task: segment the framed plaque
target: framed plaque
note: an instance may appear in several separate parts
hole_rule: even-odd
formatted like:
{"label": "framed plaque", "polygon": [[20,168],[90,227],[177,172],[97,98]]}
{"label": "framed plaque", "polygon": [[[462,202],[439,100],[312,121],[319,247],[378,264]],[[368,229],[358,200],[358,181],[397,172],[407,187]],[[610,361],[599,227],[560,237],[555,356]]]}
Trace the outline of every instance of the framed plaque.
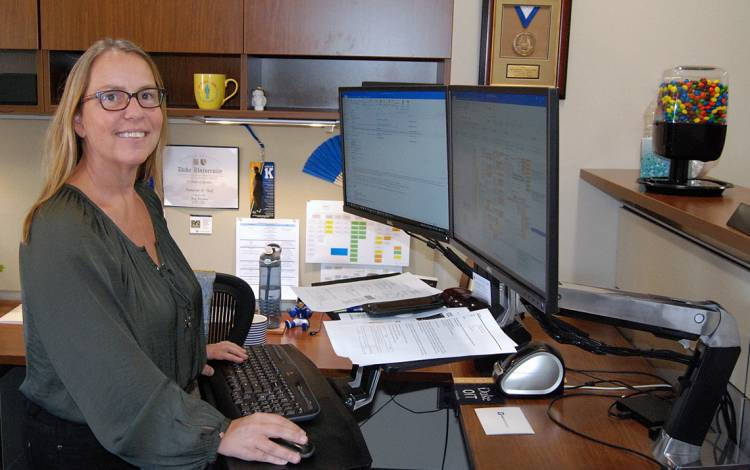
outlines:
{"label": "framed plaque", "polygon": [[218,147],[175,145],[169,145],[165,147],[163,166],[164,206],[225,209],[239,209],[239,147]]}
{"label": "framed plaque", "polygon": [[571,4],[572,0],[528,0],[529,3],[507,0],[483,0],[483,17],[479,83],[487,85],[514,85],[552,87],[558,88],[560,98],[564,98],[566,77]]}

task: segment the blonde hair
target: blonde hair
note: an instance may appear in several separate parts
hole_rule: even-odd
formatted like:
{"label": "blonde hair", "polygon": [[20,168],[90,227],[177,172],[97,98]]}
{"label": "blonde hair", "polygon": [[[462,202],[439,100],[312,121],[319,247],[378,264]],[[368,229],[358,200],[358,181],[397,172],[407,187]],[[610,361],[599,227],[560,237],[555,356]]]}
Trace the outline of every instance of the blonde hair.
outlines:
{"label": "blonde hair", "polygon": [[[30,239],[30,230],[32,221],[39,208],[57,192],[68,179],[82,156],[81,141],[74,129],[74,118],[79,112],[81,100],[89,85],[91,69],[96,59],[103,54],[110,51],[138,54],[150,67],[157,87],[164,88],[163,82],[155,63],[141,47],[128,40],[105,38],[94,43],[81,55],[72,68],[67,78],[61,99],[46,133],[43,152],[44,174],[44,185],[40,195],[27,214],[23,226],[23,243],[28,243]],[[137,180],[147,180],[152,177],[156,190],[161,190],[161,159],[166,140],[167,126],[166,103],[162,103],[161,108],[163,119],[159,141],[155,149],[140,166],[137,173]]]}

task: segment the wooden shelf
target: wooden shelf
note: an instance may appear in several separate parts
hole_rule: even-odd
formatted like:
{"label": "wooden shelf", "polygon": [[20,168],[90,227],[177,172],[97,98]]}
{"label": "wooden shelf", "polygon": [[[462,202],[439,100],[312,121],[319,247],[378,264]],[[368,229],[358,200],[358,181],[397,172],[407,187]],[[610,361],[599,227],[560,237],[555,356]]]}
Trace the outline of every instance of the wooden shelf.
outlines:
{"label": "wooden shelf", "polygon": [[213,110],[204,110],[196,108],[168,108],[168,113],[169,117],[189,117],[196,116],[228,118],[285,119],[316,120],[339,120],[339,110],[315,109],[297,109],[293,108],[273,109],[267,109],[263,111],[245,110],[229,110],[225,109]]}
{"label": "wooden shelf", "polygon": [[[5,15],[0,19],[0,47],[29,48],[28,54],[36,54],[36,102],[27,104],[0,101],[0,113],[52,113],[59,102],[67,76],[84,49],[100,37],[126,37],[141,45],[154,59],[164,79],[170,115],[250,118],[338,120],[338,87],[359,86],[364,82],[444,84],[449,82],[453,0],[380,0],[376,2],[353,2],[346,0],[218,0],[211,2],[200,0],[133,0],[129,2],[90,0],[0,0]],[[208,112],[196,108],[193,89],[193,73],[218,73],[237,80],[240,90],[220,110]],[[262,86],[268,100],[268,108],[260,113],[251,109],[251,92]],[[19,14],[35,21],[13,23]],[[3,54],[9,57],[10,51],[0,50],[0,66],[4,66]]]}
{"label": "wooden shelf", "polygon": [[646,192],[636,181],[639,174],[638,170],[625,170],[583,169],[580,173],[581,178],[607,194],[621,201],[644,211],[667,224],[745,262],[750,262],[750,237],[726,225],[726,223],[741,202],[750,204],[750,189],[738,186],[725,190],[723,197],[698,197],[657,194]]}

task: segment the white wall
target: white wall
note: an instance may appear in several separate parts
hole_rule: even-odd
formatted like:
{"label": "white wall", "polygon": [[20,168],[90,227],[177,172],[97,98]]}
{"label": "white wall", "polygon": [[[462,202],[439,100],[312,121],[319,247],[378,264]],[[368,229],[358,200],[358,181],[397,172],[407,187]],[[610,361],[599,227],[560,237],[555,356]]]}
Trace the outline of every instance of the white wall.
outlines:
{"label": "white wall", "polygon": [[[746,0],[718,0],[709,3],[698,0],[573,0],[567,94],[560,107],[560,279],[613,286],[616,243],[617,203],[579,179],[580,168],[637,168],[643,111],[653,98],[663,69],[678,64],[715,64],[728,69],[730,77],[729,129],[723,157],[711,175],[750,187],[750,162],[745,155],[747,146],[742,133],[750,129],[750,59],[745,47],[750,41],[750,3]],[[22,214],[39,189],[38,154],[45,121],[20,121],[0,119],[0,157],[4,170],[0,172],[0,264],[6,265],[6,271],[0,274],[0,291],[18,291],[17,250]],[[269,158],[277,161],[282,169],[278,216],[304,218],[304,197],[335,197],[337,188],[300,173],[300,163],[327,135],[320,130],[258,129],[269,150]],[[451,83],[476,84],[478,70],[481,0],[455,0]],[[236,215],[226,210],[215,215],[223,233],[199,243],[185,234],[183,211],[168,209],[168,220],[189,258],[202,265],[209,262],[207,253],[216,253],[214,264],[205,268],[226,269],[229,256],[227,224]],[[187,125],[171,125],[171,144],[240,145],[243,165],[258,151],[243,129]],[[456,272],[440,260],[433,269],[433,254],[413,243],[413,261],[417,272],[451,278]],[[302,282],[316,281],[314,267],[303,267]],[[242,204],[246,203],[247,180],[241,183]],[[246,204],[239,210],[240,217],[248,214]]]}

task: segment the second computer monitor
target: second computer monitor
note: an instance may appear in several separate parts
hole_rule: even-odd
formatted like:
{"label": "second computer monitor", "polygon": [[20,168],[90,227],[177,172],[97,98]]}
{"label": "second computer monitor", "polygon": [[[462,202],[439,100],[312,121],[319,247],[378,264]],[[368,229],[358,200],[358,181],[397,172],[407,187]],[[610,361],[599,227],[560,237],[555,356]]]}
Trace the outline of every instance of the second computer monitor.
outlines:
{"label": "second computer monitor", "polygon": [[495,277],[545,313],[557,313],[558,247],[558,104],[556,91],[552,89],[519,87],[451,87],[450,95],[452,230],[453,241],[486,272]]}
{"label": "second computer monitor", "polygon": [[422,234],[436,239],[447,240],[449,229],[447,114],[447,88],[438,87],[384,87],[340,88],[340,101],[344,186],[344,211]]}

